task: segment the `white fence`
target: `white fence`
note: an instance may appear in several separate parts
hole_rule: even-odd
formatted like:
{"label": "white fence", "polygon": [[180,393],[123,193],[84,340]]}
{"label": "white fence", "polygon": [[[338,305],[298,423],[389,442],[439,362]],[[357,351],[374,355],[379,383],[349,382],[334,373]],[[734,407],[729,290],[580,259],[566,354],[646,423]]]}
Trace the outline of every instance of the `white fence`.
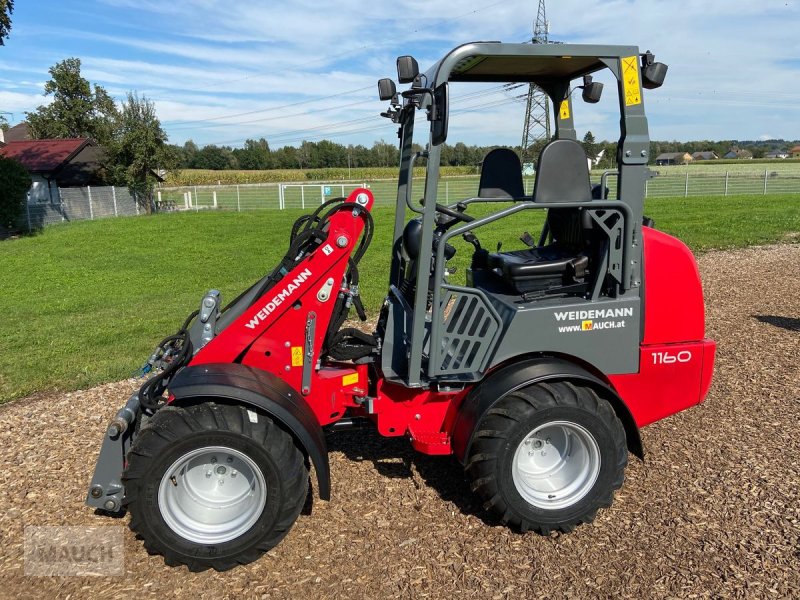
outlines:
{"label": "white fence", "polygon": [[[287,209],[311,207],[333,197],[346,194],[356,187],[362,186],[372,189],[377,205],[393,205],[396,197],[396,179],[356,182],[248,184],[207,186],[163,187],[157,191],[159,207],[168,210],[190,210],[223,209],[240,211],[262,209]],[[656,177],[646,182],[646,197],[654,198],[661,197],[752,195],[800,193],[800,175],[766,171],[762,174],[723,173],[719,174],[671,173]],[[450,203],[475,196],[478,190],[478,175],[441,179],[438,189],[438,202]],[[419,198],[423,195],[424,179],[415,179],[413,183],[413,197]],[[525,177],[524,182],[526,195],[533,193],[534,177]],[[616,177],[610,176],[607,181],[611,198],[616,194]],[[600,174],[592,176],[593,183],[600,183]]]}
{"label": "white fence", "polygon": [[[310,208],[334,197],[346,195],[359,186],[371,189],[378,205],[393,206],[396,198],[396,179],[367,181],[346,181],[314,183],[286,183],[169,187],[158,188],[156,192],[156,209],[163,211],[197,211],[213,209],[240,211],[267,209],[281,210]],[[665,173],[646,182],[646,197],[677,197],[784,194],[800,194],[800,174],[765,170],[763,174],[731,173],[714,174],[698,173]],[[20,228],[30,230],[54,223],[139,214],[140,208],[126,187],[59,188],[57,202],[28,202],[20,222]],[[475,196],[478,190],[478,175],[441,179],[438,188],[438,201],[447,204]],[[415,179],[412,186],[414,198],[422,198],[425,180]],[[524,177],[525,194],[531,195],[534,184],[534,177]],[[611,198],[616,196],[616,177],[610,176],[607,181]],[[599,184],[600,174],[593,174],[592,181]]]}
{"label": "white fence", "polygon": [[127,188],[110,186],[102,187],[66,188],[58,188],[58,198],[53,201],[33,202],[26,203],[25,210],[21,217],[20,227],[30,231],[50,224],[81,220],[90,220],[108,217],[123,216],[130,216],[139,214],[139,208],[134,198]]}

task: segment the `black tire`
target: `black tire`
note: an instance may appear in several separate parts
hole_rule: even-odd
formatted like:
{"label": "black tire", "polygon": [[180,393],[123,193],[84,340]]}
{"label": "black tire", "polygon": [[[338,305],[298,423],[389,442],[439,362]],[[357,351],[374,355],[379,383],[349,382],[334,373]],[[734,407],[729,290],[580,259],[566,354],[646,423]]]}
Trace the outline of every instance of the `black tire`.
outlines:
{"label": "black tire", "polygon": [[[600,508],[612,506],[614,492],[622,486],[628,455],[624,428],[609,403],[597,395],[594,390],[565,381],[535,384],[504,397],[488,410],[476,429],[465,467],[472,489],[483,500],[485,508],[500,517],[503,522],[524,532],[530,529],[546,536],[553,531],[570,532],[578,525],[592,521]],[[531,434],[548,423],[563,424],[591,437],[597,445],[588,442],[599,454],[599,469],[594,480],[586,478],[584,495],[567,506],[548,508],[546,499],[538,505],[530,502],[520,493],[512,473],[515,457]]]}
{"label": "black tire", "polygon": [[[264,414],[251,412],[241,406],[207,402],[182,408],[169,406],[160,409],[141,430],[128,456],[128,463],[122,478],[125,489],[123,504],[131,514],[130,528],[144,540],[144,546],[150,554],[162,554],[166,563],[171,566],[186,564],[191,571],[200,571],[211,568],[221,571],[253,561],[280,542],[289,531],[304,506],[309,487],[309,477],[303,453],[295,444],[293,438]],[[263,509],[251,527],[233,539],[219,543],[198,543],[180,535],[165,520],[159,504],[159,487],[168,470],[183,456],[205,447],[225,447],[247,457],[263,476],[265,497]],[[168,480],[177,486],[174,475]],[[256,507],[252,518],[259,514]]]}

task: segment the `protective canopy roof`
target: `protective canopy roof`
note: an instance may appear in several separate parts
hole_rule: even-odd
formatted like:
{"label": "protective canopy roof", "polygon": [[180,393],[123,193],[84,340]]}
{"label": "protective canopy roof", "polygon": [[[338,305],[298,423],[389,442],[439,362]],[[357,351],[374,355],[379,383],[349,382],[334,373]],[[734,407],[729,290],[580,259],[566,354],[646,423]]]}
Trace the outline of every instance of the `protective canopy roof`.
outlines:
{"label": "protective canopy roof", "polygon": [[638,49],[634,46],[566,44],[527,44],[492,42],[473,42],[456,47],[430,68],[425,74],[424,85],[437,86],[446,81],[483,82],[528,82],[540,84],[570,81],[618,63],[622,58],[638,55]]}
{"label": "protective canopy roof", "polygon": [[457,63],[449,78],[450,81],[529,81],[563,79],[571,80],[586,74],[602,69],[605,65],[596,57],[536,56],[477,56],[468,56]]}

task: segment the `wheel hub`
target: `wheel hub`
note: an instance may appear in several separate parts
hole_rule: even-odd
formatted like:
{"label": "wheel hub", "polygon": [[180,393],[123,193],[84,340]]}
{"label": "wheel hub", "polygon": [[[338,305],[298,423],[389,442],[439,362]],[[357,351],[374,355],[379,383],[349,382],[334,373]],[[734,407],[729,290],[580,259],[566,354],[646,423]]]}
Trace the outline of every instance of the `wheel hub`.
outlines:
{"label": "wheel hub", "polygon": [[266,503],[267,491],[263,474],[252,459],[240,451],[225,447],[214,446],[195,449],[178,458],[166,471],[159,486],[158,501],[160,512],[167,525],[177,534],[190,541],[201,544],[220,544],[234,539],[247,532],[256,522],[261,515]]}
{"label": "wheel hub", "polygon": [[526,436],[516,450],[512,464],[512,477],[516,488],[524,500],[536,507],[553,510],[572,506],[587,494],[596,482],[601,466],[600,451],[596,440],[583,426],[567,421],[555,421],[539,426]]}

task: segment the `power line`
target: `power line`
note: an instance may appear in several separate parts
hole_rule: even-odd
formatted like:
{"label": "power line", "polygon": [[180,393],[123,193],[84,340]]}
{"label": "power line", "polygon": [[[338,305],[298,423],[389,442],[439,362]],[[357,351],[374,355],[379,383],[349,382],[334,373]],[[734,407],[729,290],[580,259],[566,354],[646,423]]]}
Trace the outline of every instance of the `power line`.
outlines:
{"label": "power line", "polygon": [[[263,136],[268,138],[270,142],[287,145],[293,142],[310,141],[322,138],[327,139],[334,139],[354,134],[387,129],[385,123],[378,124],[368,127],[358,127],[354,129],[336,132],[340,127],[365,124],[382,118],[377,115],[362,118],[304,129],[284,131]],[[451,110],[451,115],[465,114],[509,104],[516,103],[522,96],[507,97],[489,102],[481,102]],[[497,89],[484,90],[463,96],[462,98],[484,94],[490,91],[495,94],[503,90],[503,86],[497,86]],[[215,145],[238,145],[247,140],[236,139],[214,142]]]}
{"label": "power line", "polygon": [[366,86],[364,87],[340,92],[326,96],[319,97],[291,103],[275,107],[260,109],[238,113],[206,118],[202,119],[173,122],[173,126],[180,125],[213,121],[261,113],[274,111],[301,105],[318,102],[332,98],[340,97],[348,94],[361,92],[374,87],[372,86]]}
{"label": "power line", "polygon": [[173,128],[171,129],[193,129],[214,128],[227,127],[264,122],[300,116],[307,116],[341,109],[374,102],[374,100],[363,100],[345,104],[328,107],[307,111],[289,114],[285,114],[255,119],[225,123],[209,123],[190,126],[186,125]]}

